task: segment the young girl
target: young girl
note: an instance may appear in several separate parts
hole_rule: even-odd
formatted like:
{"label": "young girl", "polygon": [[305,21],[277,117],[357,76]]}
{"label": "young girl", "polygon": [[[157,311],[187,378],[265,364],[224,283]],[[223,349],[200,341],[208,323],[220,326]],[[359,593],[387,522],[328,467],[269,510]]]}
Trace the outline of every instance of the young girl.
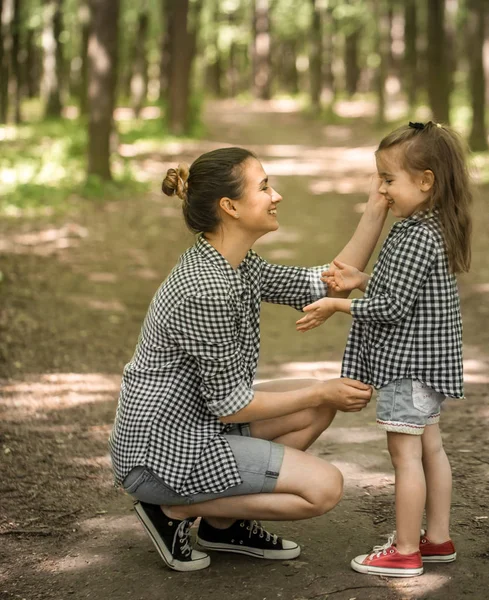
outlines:
{"label": "young girl", "polygon": [[[342,375],[371,384],[378,389],[377,424],[387,431],[388,446],[395,472],[396,523],[397,539],[392,534],[386,544],[351,560],[352,569],[362,573],[398,577],[416,576],[423,573],[423,562],[452,562],[457,556],[448,531],[451,499],[451,469],[443,447],[438,423],[441,405],[445,397],[463,398],[462,346],[460,306],[455,273],[469,270],[471,222],[469,207],[472,199],[463,146],[455,132],[432,121],[401,127],[382,140],[376,153],[380,193],[384,195],[394,216],[403,219],[394,225],[383,245],[372,277],[338,261],[323,277],[336,291],[347,291],[358,288],[366,292],[361,299],[324,298],[304,308],[306,315],[297,322],[297,330],[306,331],[321,324],[337,311],[351,314],[353,321],[343,360]],[[427,531],[419,537],[424,507],[426,509]]]}

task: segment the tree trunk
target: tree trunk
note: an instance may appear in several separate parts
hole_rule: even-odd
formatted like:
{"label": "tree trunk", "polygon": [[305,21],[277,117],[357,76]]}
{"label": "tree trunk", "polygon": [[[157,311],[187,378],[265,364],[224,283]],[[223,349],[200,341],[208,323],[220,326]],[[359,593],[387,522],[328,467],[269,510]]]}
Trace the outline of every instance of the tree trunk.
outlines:
{"label": "tree trunk", "polygon": [[315,109],[320,109],[321,101],[322,79],[322,22],[320,8],[318,0],[311,0],[312,4],[312,24],[310,32],[310,51],[309,62],[310,84],[310,94],[312,107]]}
{"label": "tree trunk", "polygon": [[388,66],[389,40],[389,28],[390,24],[385,0],[374,0],[374,9],[375,21],[377,24],[377,29],[375,41],[376,50],[378,57],[378,67],[375,82],[375,87],[377,95],[377,115],[376,119],[378,127],[385,124],[385,108],[386,104],[385,93],[385,88]]}
{"label": "tree trunk", "polygon": [[148,69],[147,42],[149,23],[149,16],[146,11],[140,12],[138,20],[138,28],[135,42],[133,62],[132,73],[130,85],[131,97],[131,103],[136,117],[139,117],[142,107],[146,101],[148,84]]}
{"label": "tree trunk", "polygon": [[194,3],[195,12],[194,17],[195,21],[193,29],[189,25],[189,0],[174,0],[172,32],[172,37],[170,46],[171,52],[171,61],[170,65],[171,81],[168,97],[168,122],[171,133],[181,135],[189,130],[189,121],[190,80],[192,64],[196,50],[198,26],[197,24],[202,6],[202,0]]}
{"label": "tree trunk", "polygon": [[446,52],[445,11],[445,0],[431,0],[427,3],[428,7],[428,46],[427,50],[428,70],[427,86],[429,101],[434,120],[449,124],[449,101],[450,91],[448,67],[448,62]]}
{"label": "tree trunk", "polygon": [[349,32],[345,37],[345,84],[348,95],[351,96],[357,91],[360,74],[358,48],[360,37],[360,30],[357,26],[353,31]]}
{"label": "tree trunk", "polygon": [[406,0],[404,6],[404,16],[405,20],[404,33],[405,48],[404,61],[404,75],[403,79],[410,109],[413,110],[416,104],[417,98],[417,87],[418,83],[417,72],[418,61],[417,52],[417,13],[416,0]]}
{"label": "tree trunk", "polygon": [[270,29],[269,6],[269,0],[254,0],[253,5],[253,30],[254,34],[253,43],[253,86],[255,97],[265,100],[271,99],[271,44]]}
{"label": "tree trunk", "polygon": [[486,125],[485,114],[485,77],[483,63],[483,51],[486,15],[485,3],[475,0],[469,0],[468,9],[468,21],[467,25],[468,41],[468,53],[470,65],[470,84],[472,115],[472,127],[469,139],[470,148],[474,151],[483,151],[488,150]]}
{"label": "tree trunk", "polygon": [[161,4],[162,30],[160,64],[160,101],[167,97],[169,91],[171,78],[171,45],[173,37],[174,20],[173,11],[175,4],[175,0],[162,0]]}
{"label": "tree trunk", "polygon": [[210,56],[206,65],[206,87],[213,96],[217,97],[221,97],[222,93],[222,86],[221,82],[222,76],[222,59],[219,46],[220,7],[218,1],[214,0],[212,15],[212,23],[208,45],[211,47]]}
{"label": "tree trunk", "polygon": [[110,159],[110,140],[113,124],[113,113],[115,106],[117,72],[118,26],[120,7],[120,0],[90,0],[91,16],[91,29],[88,48],[89,66],[89,79],[88,96],[89,114],[88,175],[96,175],[105,180],[111,180]]}
{"label": "tree trunk", "polygon": [[62,108],[61,97],[61,93],[63,66],[62,63],[63,59],[62,46],[60,42],[60,38],[62,30],[62,0],[44,0],[44,14],[43,47],[44,51],[43,60],[43,95],[45,103],[45,117],[60,117]]}
{"label": "tree trunk", "polygon": [[14,119],[17,124],[21,123],[21,105],[22,83],[21,49],[21,31],[22,27],[21,20],[21,0],[14,0],[14,7],[12,25],[12,78],[14,85]]}
{"label": "tree trunk", "polygon": [[0,30],[1,34],[0,45],[0,123],[6,123],[8,119],[9,99],[9,92],[10,70],[12,46],[11,24],[13,16],[13,0],[0,0]]}
{"label": "tree trunk", "polygon": [[323,49],[324,53],[323,58],[323,86],[329,98],[330,107],[333,104],[336,96],[336,91],[335,78],[333,68],[333,64],[335,56],[335,47],[334,40],[336,25],[333,10],[329,5],[324,14],[324,22],[323,31],[324,35],[323,44]]}
{"label": "tree trunk", "polygon": [[280,50],[278,53],[278,57],[277,73],[280,77],[281,82],[281,86],[284,90],[293,95],[299,93],[299,88],[298,73],[296,64],[297,58],[297,40],[293,39],[285,39],[280,45]]}
{"label": "tree trunk", "polygon": [[81,29],[81,38],[80,57],[81,61],[79,87],[79,109],[80,115],[86,116],[88,112],[88,49],[90,30],[90,8],[88,0],[81,0],[78,13],[79,22]]}

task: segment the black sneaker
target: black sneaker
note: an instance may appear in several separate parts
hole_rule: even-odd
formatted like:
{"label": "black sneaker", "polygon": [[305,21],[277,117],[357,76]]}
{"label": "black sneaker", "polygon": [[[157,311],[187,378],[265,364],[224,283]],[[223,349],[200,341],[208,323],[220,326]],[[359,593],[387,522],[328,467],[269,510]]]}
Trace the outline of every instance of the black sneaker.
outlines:
{"label": "black sneaker", "polygon": [[202,518],[197,533],[197,542],[200,547],[207,550],[221,551],[239,553],[266,559],[278,559],[283,560],[296,558],[301,553],[301,548],[296,543],[279,537],[266,531],[259,521],[242,520],[237,521],[227,529],[218,529],[213,527]]}
{"label": "black sneaker", "polygon": [[210,557],[206,554],[192,549],[190,537],[190,527],[194,519],[177,520],[168,518],[162,511],[160,506],[137,501],[134,506],[136,513],[163,560],[168,567],[177,571],[191,571],[203,569],[210,565]]}

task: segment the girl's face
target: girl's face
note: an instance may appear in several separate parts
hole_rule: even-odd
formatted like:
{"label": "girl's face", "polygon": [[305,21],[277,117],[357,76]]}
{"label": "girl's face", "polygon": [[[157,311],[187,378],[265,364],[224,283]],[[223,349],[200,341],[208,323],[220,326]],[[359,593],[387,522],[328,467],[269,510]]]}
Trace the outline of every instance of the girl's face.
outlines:
{"label": "girl's face", "polygon": [[279,226],[277,218],[277,205],[282,201],[282,196],[271,187],[268,183],[268,178],[260,162],[254,158],[250,158],[244,164],[244,175],[245,183],[243,196],[236,204],[236,209],[239,215],[239,223],[243,228],[257,239],[266,233],[276,230]]}
{"label": "girl's face", "polygon": [[434,180],[432,171],[421,171],[417,172],[413,175],[405,170],[400,166],[400,162],[394,151],[390,150],[385,150],[377,153],[376,157],[377,169],[380,180],[379,192],[387,199],[389,207],[394,216],[400,218],[407,218],[422,208],[429,196]]}

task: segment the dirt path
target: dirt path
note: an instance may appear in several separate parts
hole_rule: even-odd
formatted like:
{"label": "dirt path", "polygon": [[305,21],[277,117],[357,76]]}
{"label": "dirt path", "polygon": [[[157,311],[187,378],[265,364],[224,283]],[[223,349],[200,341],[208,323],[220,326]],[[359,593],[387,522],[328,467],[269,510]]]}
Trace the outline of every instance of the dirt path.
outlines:
{"label": "dirt path", "polygon": [[[139,164],[155,177],[154,192],[145,197],[85,208],[61,220],[3,222],[0,226],[1,293],[0,334],[0,473],[2,481],[0,519],[0,598],[120,600],[124,598],[190,600],[234,597],[239,600],[320,600],[487,599],[489,548],[488,352],[489,332],[487,327],[489,276],[485,189],[475,205],[474,269],[460,281],[465,322],[467,402],[448,402],[443,417],[443,430],[454,473],[453,534],[460,556],[454,565],[428,567],[423,577],[398,581],[364,577],[349,570],[349,558],[380,542],[393,528],[392,472],[382,434],[374,426],[374,405],[358,415],[341,415],[311,450],[338,465],[346,477],[344,501],[329,515],[306,522],[275,524],[274,530],[301,543],[304,552],[297,561],[277,562],[214,555],[210,569],[187,576],[165,570],[134,516],[130,499],[112,487],[106,442],[113,419],[121,370],[131,355],[147,305],[158,284],[191,241],[181,222],[178,203],[158,194],[159,179],[169,164],[195,158],[200,152],[227,143],[246,145],[255,149],[284,198],[280,211],[281,230],[263,239],[257,248],[268,259],[293,264],[315,264],[328,260],[352,232],[361,210],[376,138],[367,124],[325,126],[307,119],[286,103],[243,108],[233,103],[221,103],[207,108],[207,140],[163,146],[160,154],[139,155]],[[349,323],[340,316],[325,327],[300,337],[293,328],[297,313],[284,307],[264,306],[260,377],[336,375]]]}

